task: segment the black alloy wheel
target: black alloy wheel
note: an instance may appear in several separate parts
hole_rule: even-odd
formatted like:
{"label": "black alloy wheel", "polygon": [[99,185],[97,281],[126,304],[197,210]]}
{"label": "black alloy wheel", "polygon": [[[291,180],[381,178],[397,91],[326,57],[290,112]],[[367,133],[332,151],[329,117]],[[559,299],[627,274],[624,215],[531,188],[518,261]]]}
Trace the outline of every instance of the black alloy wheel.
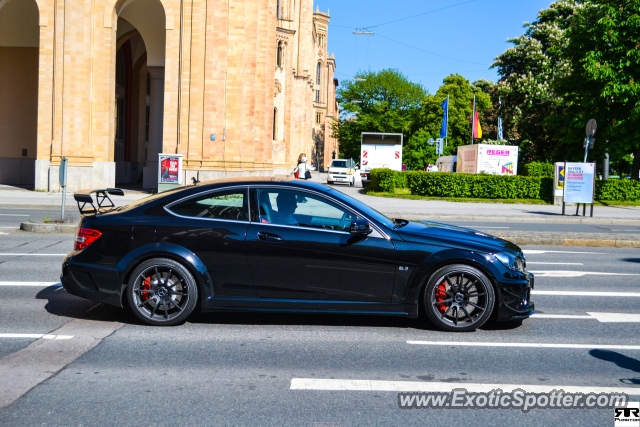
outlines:
{"label": "black alloy wheel", "polygon": [[156,258],[144,262],[135,269],[130,278],[127,290],[128,300],[131,308],[136,316],[147,324],[155,326],[171,326],[183,322],[193,311],[197,303],[198,295],[198,288],[195,280],[188,270],[181,264],[170,259]]}
{"label": "black alloy wheel", "polygon": [[493,309],[495,298],[494,290],[490,280],[478,269],[465,265],[450,265],[442,268],[432,275],[425,288],[423,303],[423,307],[428,317],[434,325],[446,331],[461,332],[473,331],[484,324],[489,318]]}

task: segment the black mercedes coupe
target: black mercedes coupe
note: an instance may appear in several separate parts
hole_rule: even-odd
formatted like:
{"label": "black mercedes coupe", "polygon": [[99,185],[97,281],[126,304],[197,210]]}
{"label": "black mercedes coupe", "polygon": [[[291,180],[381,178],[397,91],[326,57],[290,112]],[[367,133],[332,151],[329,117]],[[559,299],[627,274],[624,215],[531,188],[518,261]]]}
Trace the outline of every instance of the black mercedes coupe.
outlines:
{"label": "black mercedes coupe", "polygon": [[416,318],[424,315],[439,328],[449,331],[471,331],[483,325],[492,315],[497,320],[525,319],[533,313],[534,305],[529,298],[535,279],[526,270],[525,258],[520,248],[510,242],[469,229],[429,222],[388,218],[359,201],[325,185],[296,179],[255,177],[209,181],[156,194],[122,207],[105,207],[111,196],[124,195],[120,189],[84,190],[74,194],[82,213],[73,251],[63,261],[61,284],[73,295],[122,307],[127,304],[139,319],[150,325],[166,326],[180,324],[197,308],[203,311],[249,311],[392,315]]}

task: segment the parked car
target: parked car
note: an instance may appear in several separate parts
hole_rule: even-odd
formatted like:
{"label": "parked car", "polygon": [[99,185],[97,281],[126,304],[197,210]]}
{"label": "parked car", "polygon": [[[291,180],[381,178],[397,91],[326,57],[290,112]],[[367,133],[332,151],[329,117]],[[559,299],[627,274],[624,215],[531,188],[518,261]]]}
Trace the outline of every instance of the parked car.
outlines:
{"label": "parked car", "polygon": [[424,314],[433,324],[446,331],[471,331],[481,326],[494,314],[497,320],[525,319],[533,313],[534,305],[529,298],[535,279],[526,269],[525,257],[520,248],[510,242],[469,229],[430,222],[388,218],[361,202],[325,185],[288,178],[262,178],[257,177],[209,181],[156,194],[122,207],[105,207],[111,196],[123,195],[122,189],[77,191],[74,196],[82,212],[74,247],[62,263],[61,284],[73,295],[122,307],[126,304],[140,320],[150,325],[175,325],[185,321],[196,308],[203,311],[256,311],[386,315],[416,318]]}
{"label": "parked car", "polygon": [[355,185],[355,181],[356,165],[353,159],[334,159],[328,167],[327,183],[330,184],[343,183],[351,186]]}

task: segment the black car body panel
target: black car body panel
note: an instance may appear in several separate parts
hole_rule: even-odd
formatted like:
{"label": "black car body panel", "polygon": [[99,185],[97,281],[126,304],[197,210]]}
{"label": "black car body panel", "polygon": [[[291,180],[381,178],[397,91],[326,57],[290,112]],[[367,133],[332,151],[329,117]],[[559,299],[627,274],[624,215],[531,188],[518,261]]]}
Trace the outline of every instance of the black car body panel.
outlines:
{"label": "black car body panel", "polygon": [[[503,251],[521,257],[522,251],[512,243],[468,229],[429,222],[404,222],[398,227],[361,203],[324,185],[300,180],[268,178],[243,178],[207,182],[152,196],[124,207],[82,216],[80,227],[97,230],[103,235],[84,250],[71,252],[64,260],[61,281],[70,294],[123,307],[123,297],[131,273],[142,261],[160,257],[173,259],[185,265],[199,284],[201,311],[234,311],[241,310],[330,313],[369,313],[417,317],[422,290],[428,278],[441,267],[452,264],[466,264],[477,268],[490,278],[496,290],[497,319],[502,320],[526,318],[533,312],[534,305],[529,300],[534,277],[530,273],[512,270],[490,256]],[[265,224],[255,221],[255,188],[288,188],[322,197],[368,220],[376,230],[377,236],[353,236],[346,232]],[[246,221],[186,217],[175,215],[167,206],[192,196],[229,188],[239,188],[247,192],[252,216]]]}

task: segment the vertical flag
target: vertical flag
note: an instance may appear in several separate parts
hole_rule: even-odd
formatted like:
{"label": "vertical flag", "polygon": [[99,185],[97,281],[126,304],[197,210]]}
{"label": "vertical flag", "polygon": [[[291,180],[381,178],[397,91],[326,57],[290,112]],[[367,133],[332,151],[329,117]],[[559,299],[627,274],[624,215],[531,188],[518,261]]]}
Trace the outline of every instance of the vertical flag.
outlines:
{"label": "vertical flag", "polygon": [[478,138],[478,139],[482,138],[482,130],[479,121],[478,113],[476,107],[475,98],[475,94],[474,96],[473,110],[472,121],[472,146],[473,144],[473,140],[474,138]]}
{"label": "vertical flag", "polygon": [[[502,118],[500,117],[498,117],[498,132],[497,139],[499,140],[503,140],[503,131]],[[501,98],[500,96],[499,100],[500,110],[501,108]]]}
{"label": "vertical flag", "polygon": [[440,138],[447,138],[448,132],[448,107],[449,97],[448,95],[446,99],[441,105],[444,110],[442,123],[440,135]]}

